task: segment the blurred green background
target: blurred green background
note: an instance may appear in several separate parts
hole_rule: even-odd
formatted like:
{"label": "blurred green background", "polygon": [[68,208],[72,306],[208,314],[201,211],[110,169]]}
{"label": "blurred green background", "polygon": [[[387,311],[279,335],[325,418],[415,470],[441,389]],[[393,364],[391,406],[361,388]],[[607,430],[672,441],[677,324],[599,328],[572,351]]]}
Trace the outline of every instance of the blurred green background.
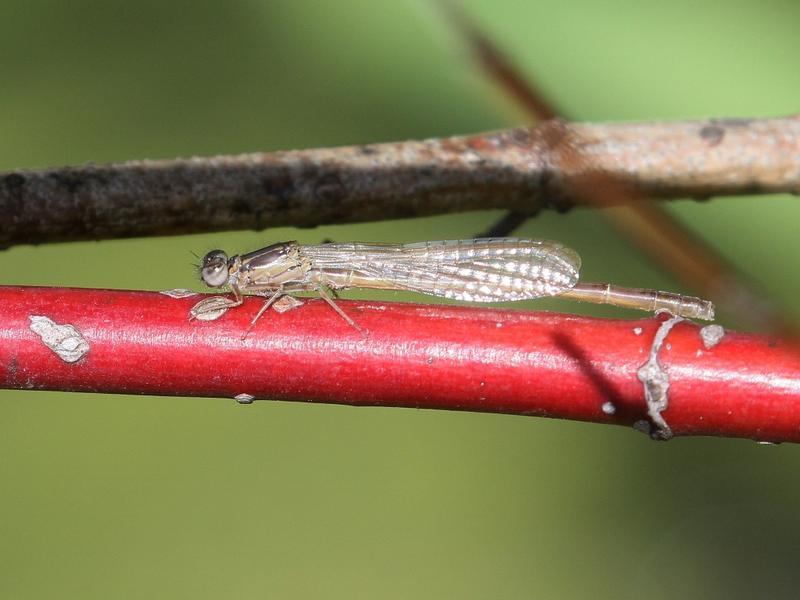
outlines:
{"label": "blurred green background", "polygon": [[[630,598],[795,598],[800,580],[800,483],[795,482],[800,452],[796,446],[763,447],[744,440],[682,439],[659,445],[630,429],[497,415],[261,402],[248,407],[225,400],[0,391],[0,598]],[[395,140],[473,132],[525,123],[527,118],[473,70],[460,46],[425,2],[206,0],[174,2],[42,1],[5,0],[0,11],[0,170],[142,158],[164,158]],[[779,0],[574,2],[472,0],[467,7],[568,113],[586,121],[785,115],[797,111],[800,3]],[[485,212],[398,222],[14,248],[0,254],[0,283],[155,289],[199,287],[190,256],[217,246],[239,252],[284,239],[405,241],[473,236],[499,215]],[[798,317],[797,199],[777,196],[674,203],[669,207]],[[593,212],[576,210],[567,215],[545,214],[526,224],[520,234],[562,240],[583,254],[585,279],[677,290],[679,285],[640,256]],[[614,311],[552,301],[524,306],[611,315]]]}

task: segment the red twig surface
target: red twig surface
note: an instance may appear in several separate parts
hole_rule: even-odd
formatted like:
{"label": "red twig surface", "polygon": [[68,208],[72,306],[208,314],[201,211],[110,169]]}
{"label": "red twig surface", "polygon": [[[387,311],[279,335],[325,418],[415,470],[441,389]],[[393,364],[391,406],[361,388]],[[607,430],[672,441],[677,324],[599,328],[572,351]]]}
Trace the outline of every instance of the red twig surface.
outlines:
{"label": "red twig surface", "polygon": [[[638,370],[647,361],[655,334],[664,319],[610,320],[541,312],[373,302],[341,301],[343,308],[367,332],[363,335],[349,326],[321,300],[308,300],[303,306],[282,314],[267,312],[244,342],[240,337],[263,301],[253,297],[215,321],[188,321],[188,311],[203,295],[175,299],[160,293],[0,286],[0,388],[233,397],[246,393],[254,398],[439,409],[452,409],[556,417],[645,428],[649,420]],[[758,335],[728,332],[717,345],[707,349],[696,324],[681,322],[670,331],[657,358],[670,380],[668,409],[661,414],[675,435],[715,435],[773,441],[800,441],[800,357],[781,341]],[[44,343],[42,335],[63,345],[74,362],[66,362]],[[75,335],[54,334],[48,322],[75,327]]]}

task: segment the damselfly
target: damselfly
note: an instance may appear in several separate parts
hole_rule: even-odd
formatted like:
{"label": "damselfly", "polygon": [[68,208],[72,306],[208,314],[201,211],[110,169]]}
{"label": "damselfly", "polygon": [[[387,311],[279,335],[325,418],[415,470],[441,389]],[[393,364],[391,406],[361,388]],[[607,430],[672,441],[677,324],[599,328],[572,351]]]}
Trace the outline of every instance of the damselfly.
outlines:
{"label": "damselfly", "polygon": [[695,297],[647,289],[629,288],[603,283],[578,283],[581,258],[576,252],[558,243],[544,240],[508,238],[489,238],[400,244],[358,243],[329,243],[317,245],[301,245],[296,242],[277,243],[251,253],[229,257],[220,249],[205,254],[200,269],[201,279],[210,287],[229,287],[235,297],[227,307],[242,305],[244,295],[258,294],[269,298],[252,321],[251,328],[262,314],[282,296],[296,292],[315,291],[351,325],[359,330],[357,325],[333,300],[327,290],[362,288],[410,291],[469,302],[498,302],[517,301],[549,296],[558,296],[581,301],[649,311],[663,310],[682,317],[714,320],[714,307],[711,302]]}

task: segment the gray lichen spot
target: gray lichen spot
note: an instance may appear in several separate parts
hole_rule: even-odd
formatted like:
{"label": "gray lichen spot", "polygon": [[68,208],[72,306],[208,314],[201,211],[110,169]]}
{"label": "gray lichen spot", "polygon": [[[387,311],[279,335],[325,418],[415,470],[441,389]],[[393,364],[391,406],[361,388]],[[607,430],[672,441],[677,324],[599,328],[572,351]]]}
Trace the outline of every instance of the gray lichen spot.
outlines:
{"label": "gray lichen spot", "polygon": [[604,402],[601,408],[603,413],[607,415],[611,415],[615,414],[617,409],[613,402],[609,401]]}
{"label": "gray lichen spot", "polygon": [[177,288],[175,289],[167,290],[159,292],[164,295],[177,299],[189,297],[196,295],[198,293],[184,288]]}
{"label": "gray lichen spot", "polygon": [[252,395],[245,393],[241,393],[233,398],[240,404],[251,404],[255,397]]}
{"label": "gray lichen spot", "polygon": [[45,316],[30,316],[30,329],[40,337],[43,343],[65,362],[74,363],[78,361],[90,351],[90,345],[77,329],[71,325],[60,325]]}
{"label": "gray lichen spot", "polygon": [[706,349],[710,349],[717,345],[721,341],[725,334],[725,330],[721,325],[713,324],[701,328],[700,333],[701,338]]}
{"label": "gray lichen spot", "polygon": [[670,330],[684,318],[676,316],[673,317],[661,323],[652,343],[648,360],[640,368],[637,373],[638,380],[643,384],[648,416],[655,427],[650,433],[652,438],[658,440],[669,440],[673,435],[671,429],[662,415],[669,405],[669,377],[658,362],[657,356]]}

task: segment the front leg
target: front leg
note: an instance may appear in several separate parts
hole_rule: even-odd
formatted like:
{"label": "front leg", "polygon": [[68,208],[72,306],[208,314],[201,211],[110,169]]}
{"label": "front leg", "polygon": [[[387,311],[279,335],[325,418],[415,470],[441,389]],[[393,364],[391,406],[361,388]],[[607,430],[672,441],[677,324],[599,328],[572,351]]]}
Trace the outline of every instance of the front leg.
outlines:
{"label": "front leg", "polygon": [[252,320],[249,326],[243,335],[241,339],[244,340],[253,328],[258,320],[278,299],[284,295],[284,292],[282,288],[280,288],[273,293],[264,304],[259,311]]}

